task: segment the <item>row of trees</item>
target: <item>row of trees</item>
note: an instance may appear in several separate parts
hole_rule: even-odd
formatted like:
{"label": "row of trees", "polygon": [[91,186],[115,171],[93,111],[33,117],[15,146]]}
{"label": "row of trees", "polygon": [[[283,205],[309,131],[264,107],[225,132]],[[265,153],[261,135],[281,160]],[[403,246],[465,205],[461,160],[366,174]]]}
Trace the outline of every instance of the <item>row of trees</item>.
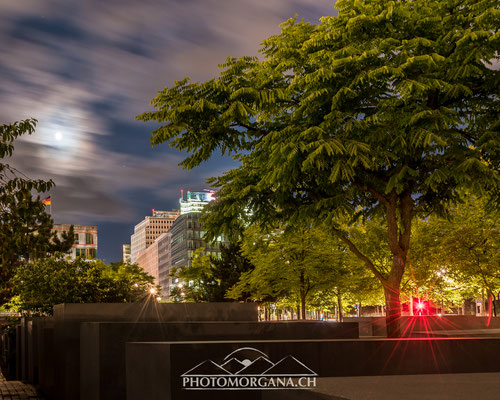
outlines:
{"label": "row of trees", "polygon": [[[410,266],[410,242],[418,219],[447,215],[464,190],[470,190],[490,199],[490,207],[498,207],[500,150],[499,127],[499,71],[491,66],[499,59],[500,37],[500,18],[495,0],[404,0],[395,2],[340,0],[335,3],[339,16],[324,17],[315,25],[293,19],[282,25],[281,33],[264,41],[260,57],[228,58],[217,78],[194,84],[186,78],[161,91],[152,103],[156,109],[138,116],[143,121],[155,121],[161,124],[152,134],[151,144],[166,143],[190,154],[180,165],[191,169],[206,161],[216,151],[232,154],[241,166],[208,181],[220,190],[206,223],[213,238],[223,231],[231,237],[239,237],[245,224],[273,229],[284,224],[326,223],[330,234],[335,235],[378,281],[384,292],[389,337],[399,336],[400,294],[404,277]],[[383,221],[384,251],[388,251],[389,263],[379,267],[377,260],[381,253],[371,255],[350,229],[363,219]]]}
{"label": "row of trees", "polygon": [[[351,311],[362,305],[383,305],[383,293],[374,276],[369,273],[341,240],[329,233],[327,227],[309,224],[264,232],[253,225],[245,230],[242,241],[222,248],[221,258],[205,255],[202,248],[196,253],[192,266],[175,269],[172,276],[183,282],[174,291],[173,295],[179,301],[255,301],[261,304],[296,310],[299,318],[306,319],[306,310],[337,311],[337,315],[342,318],[344,304],[349,306]],[[417,220],[413,228],[413,244],[410,255],[411,263],[402,280],[402,300],[409,303],[414,298],[427,299],[440,309],[457,310],[466,300],[479,298],[484,294],[491,298],[494,308],[500,295],[500,234],[497,227],[498,211],[487,210],[485,201],[473,196],[465,196],[460,204],[452,208],[448,219],[433,217]],[[380,220],[370,219],[349,228],[350,235],[359,242],[364,253],[369,255],[381,270],[390,270],[391,254],[384,241],[384,229]]]}

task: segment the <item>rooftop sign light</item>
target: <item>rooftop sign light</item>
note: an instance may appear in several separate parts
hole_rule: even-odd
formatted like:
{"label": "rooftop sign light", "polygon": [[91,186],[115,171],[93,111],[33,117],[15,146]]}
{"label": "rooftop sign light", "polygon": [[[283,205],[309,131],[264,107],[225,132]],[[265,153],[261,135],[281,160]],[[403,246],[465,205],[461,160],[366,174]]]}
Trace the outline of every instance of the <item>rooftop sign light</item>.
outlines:
{"label": "rooftop sign light", "polygon": [[184,197],[183,190],[181,190],[181,198],[179,199],[180,207],[180,214],[184,214],[196,212],[202,212],[205,205],[210,202],[215,200],[215,192],[212,191],[196,192],[187,191],[185,200]]}

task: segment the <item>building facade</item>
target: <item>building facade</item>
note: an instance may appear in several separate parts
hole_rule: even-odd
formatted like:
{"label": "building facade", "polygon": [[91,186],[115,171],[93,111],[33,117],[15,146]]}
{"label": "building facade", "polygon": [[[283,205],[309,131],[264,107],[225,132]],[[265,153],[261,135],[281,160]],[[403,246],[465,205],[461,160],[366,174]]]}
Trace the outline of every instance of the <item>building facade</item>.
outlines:
{"label": "building facade", "polygon": [[138,258],[148,247],[152,245],[157,238],[163,233],[166,233],[170,228],[179,215],[179,210],[165,211],[157,211],[153,210],[153,215],[145,217],[145,219],[135,226],[134,233],[131,237],[131,244],[130,263],[136,263]]}
{"label": "building facade", "polygon": [[159,275],[158,283],[162,289],[162,295],[166,297],[169,295],[171,285],[173,284],[170,275],[171,268],[172,264],[171,257],[171,240],[172,236],[170,232],[168,232],[161,235],[157,238],[158,248],[158,277]]}
{"label": "building facade", "polygon": [[155,280],[155,284],[159,284],[159,280],[158,263],[159,259],[158,254],[158,243],[156,240],[148,247],[138,256],[136,261],[137,265],[147,273],[152,276],[153,276]]}
{"label": "building facade", "polygon": [[124,263],[131,263],[131,245],[129,244],[123,244],[122,249],[122,259]]}
{"label": "building facade", "polygon": [[[202,239],[206,232],[203,228],[202,224],[200,220],[202,213],[189,213],[181,215],[174,223],[169,232],[171,234],[170,243],[170,258],[169,263],[163,264],[160,269],[160,274],[167,273],[166,269],[168,269],[168,275],[173,267],[191,266],[195,251],[200,248],[204,248],[204,254],[210,255],[216,257],[220,257],[220,245],[224,242],[222,238],[218,238],[218,240],[212,243],[207,243]],[[172,288],[177,282],[169,280],[169,287]]]}
{"label": "building facade", "polygon": [[[71,249],[68,253],[72,260],[78,257],[85,259],[94,259],[97,257],[98,239],[98,235],[97,226],[93,226],[73,225],[75,237],[75,241]],[[67,233],[72,225],[70,224],[54,224],[53,231],[57,233],[58,237],[61,239],[63,233]]]}

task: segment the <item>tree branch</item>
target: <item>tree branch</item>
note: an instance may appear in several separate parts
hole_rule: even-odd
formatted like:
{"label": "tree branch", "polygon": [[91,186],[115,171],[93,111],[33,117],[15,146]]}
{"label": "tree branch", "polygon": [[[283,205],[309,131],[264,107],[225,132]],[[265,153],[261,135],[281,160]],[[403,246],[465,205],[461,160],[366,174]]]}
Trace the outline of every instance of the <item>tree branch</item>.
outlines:
{"label": "tree branch", "polygon": [[374,275],[383,283],[387,280],[375,266],[371,260],[359,250],[353,242],[345,236],[344,232],[333,227],[332,228],[333,233],[342,240],[357,257],[364,262]]}
{"label": "tree branch", "polygon": [[359,183],[355,183],[355,184],[358,188],[371,194],[381,203],[387,206],[388,204],[388,199],[382,194],[373,188],[366,185],[363,185]]}

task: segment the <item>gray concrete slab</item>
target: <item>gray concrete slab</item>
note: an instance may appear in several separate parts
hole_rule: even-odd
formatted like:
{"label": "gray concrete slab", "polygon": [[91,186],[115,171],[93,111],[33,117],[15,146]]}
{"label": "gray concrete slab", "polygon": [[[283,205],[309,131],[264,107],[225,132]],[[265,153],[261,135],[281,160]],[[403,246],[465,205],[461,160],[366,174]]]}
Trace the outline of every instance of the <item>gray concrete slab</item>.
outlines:
{"label": "gray concrete slab", "polygon": [[[448,330],[436,331],[432,332],[432,336],[437,337],[500,337],[500,329],[490,328],[492,329],[476,329],[454,330]],[[429,335],[429,332],[423,331],[417,331],[412,333],[413,335],[423,337]]]}
{"label": "gray concrete slab", "polygon": [[439,374],[383,376],[349,377],[338,377],[318,378],[317,383],[316,393],[324,395],[324,399],[336,399],[340,398],[352,400],[420,400],[424,399],[433,400],[500,400],[500,373],[471,373],[469,374]]}
{"label": "gray concrete slab", "polygon": [[[420,332],[425,332],[426,335],[431,335],[438,336],[441,331],[485,330],[496,330],[500,329],[500,318],[489,318],[484,316],[464,315],[430,315],[408,316],[404,315],[399,319],[402,336],[411,337]],[[386,336],[385,317],[345,317],[344,322],[359,322],[360,330],[360,336]]]}
{"label": "gray concrete slab", "polygon": [[[272,372],[277,372],[276,367],[286,360],[296,359],[291,365],[303,365],[298,371],[288,367],[281,368],[280,376],[302,376],[306,370],[314,374],[322,381],[324,377],[345,377],[352,387],[366,378],[368,383],[364,387],[369,390],[374,385],[378,385],[377,390],[392,390],[391,383],[375,383],[373,376],[389,375],[439,374],[439,378],[446,373],[500,372],[500,338],[489,339],[483,338],[446,339],[442,338],[418,339],[380,340],[284,340],[133,343],[127,343],[126,358],[127,400],[160,400],[179,399],[200,400],[206,398],[201,390],[217,391],[221,393],[219,399],[235,399],[227,391],[229,380],[236,376],[262,376],[261,370],[250,373],[221,371],[234,354],[245,351],[264,356],[266,365],[274,364]],[[420,388],[423,384],[410,385],[413,381],[411,377],[401,379],[403,388],[399,391],[397,399],[407,399],[404,392]],[[248,386],[239,386],[238,400],[264,400],[257,391],[253,394],[241,389]],[[331,385],[321,393],[338,398],[350,398]],[[433,399],[434,389],[429,389],[424,394],[412,398]],[[222,384],[206,381],[206,377],[231,376],[227,379],[221,378]],[[366,399],[385,399],[385,391],[381,391],[380,397],[373,397],[368,391]],[[200,389],[201,379],[205,379],[205,385],[213,385],[208,389]],[[252,365],[256,357],[245,360],[241,357],[235,360],[248,362]],[[453,386],[453,382],[443,387],[442,391]],[[355,375],[360,376],[359,380],[348,378]],[[290,389],[290,393],[296,393],[295,389]]]}
{"label": "gray concrete slab", "polygon": [[119,322],[157,322],[180,321],[258,321],[257,307],[256,303],[158,303],[149,301],[144,303],[98,303],[76,304],[61,304],[54,306],[54,363],[55,379],[57,383],[55,395],[55,400],[79,400],[80,396],[80,322]]}
{"label": "gray concrete slab", "polygon": [[126,365],[125,348],[127,342],[170,341],[235,340],[284,339],[312,339],[357,338],[358,330],[358,323],[344,323],[312,321],[264,322],[195,322],[184,322],[156,323],[93,322],[81,323],[80,330],[80,400],[111,400],[126,397]]}
{"label": "gray concrete slab", "polygon": [[97,303],[75,304],[59,304],[54,306],[54,318],[57,322],[108,321],[126,321],[130,322],[149,321],[161,322],[172,321],[258,321],[257,305],[253,303],[158,303],[150,301],[143,303]]}

